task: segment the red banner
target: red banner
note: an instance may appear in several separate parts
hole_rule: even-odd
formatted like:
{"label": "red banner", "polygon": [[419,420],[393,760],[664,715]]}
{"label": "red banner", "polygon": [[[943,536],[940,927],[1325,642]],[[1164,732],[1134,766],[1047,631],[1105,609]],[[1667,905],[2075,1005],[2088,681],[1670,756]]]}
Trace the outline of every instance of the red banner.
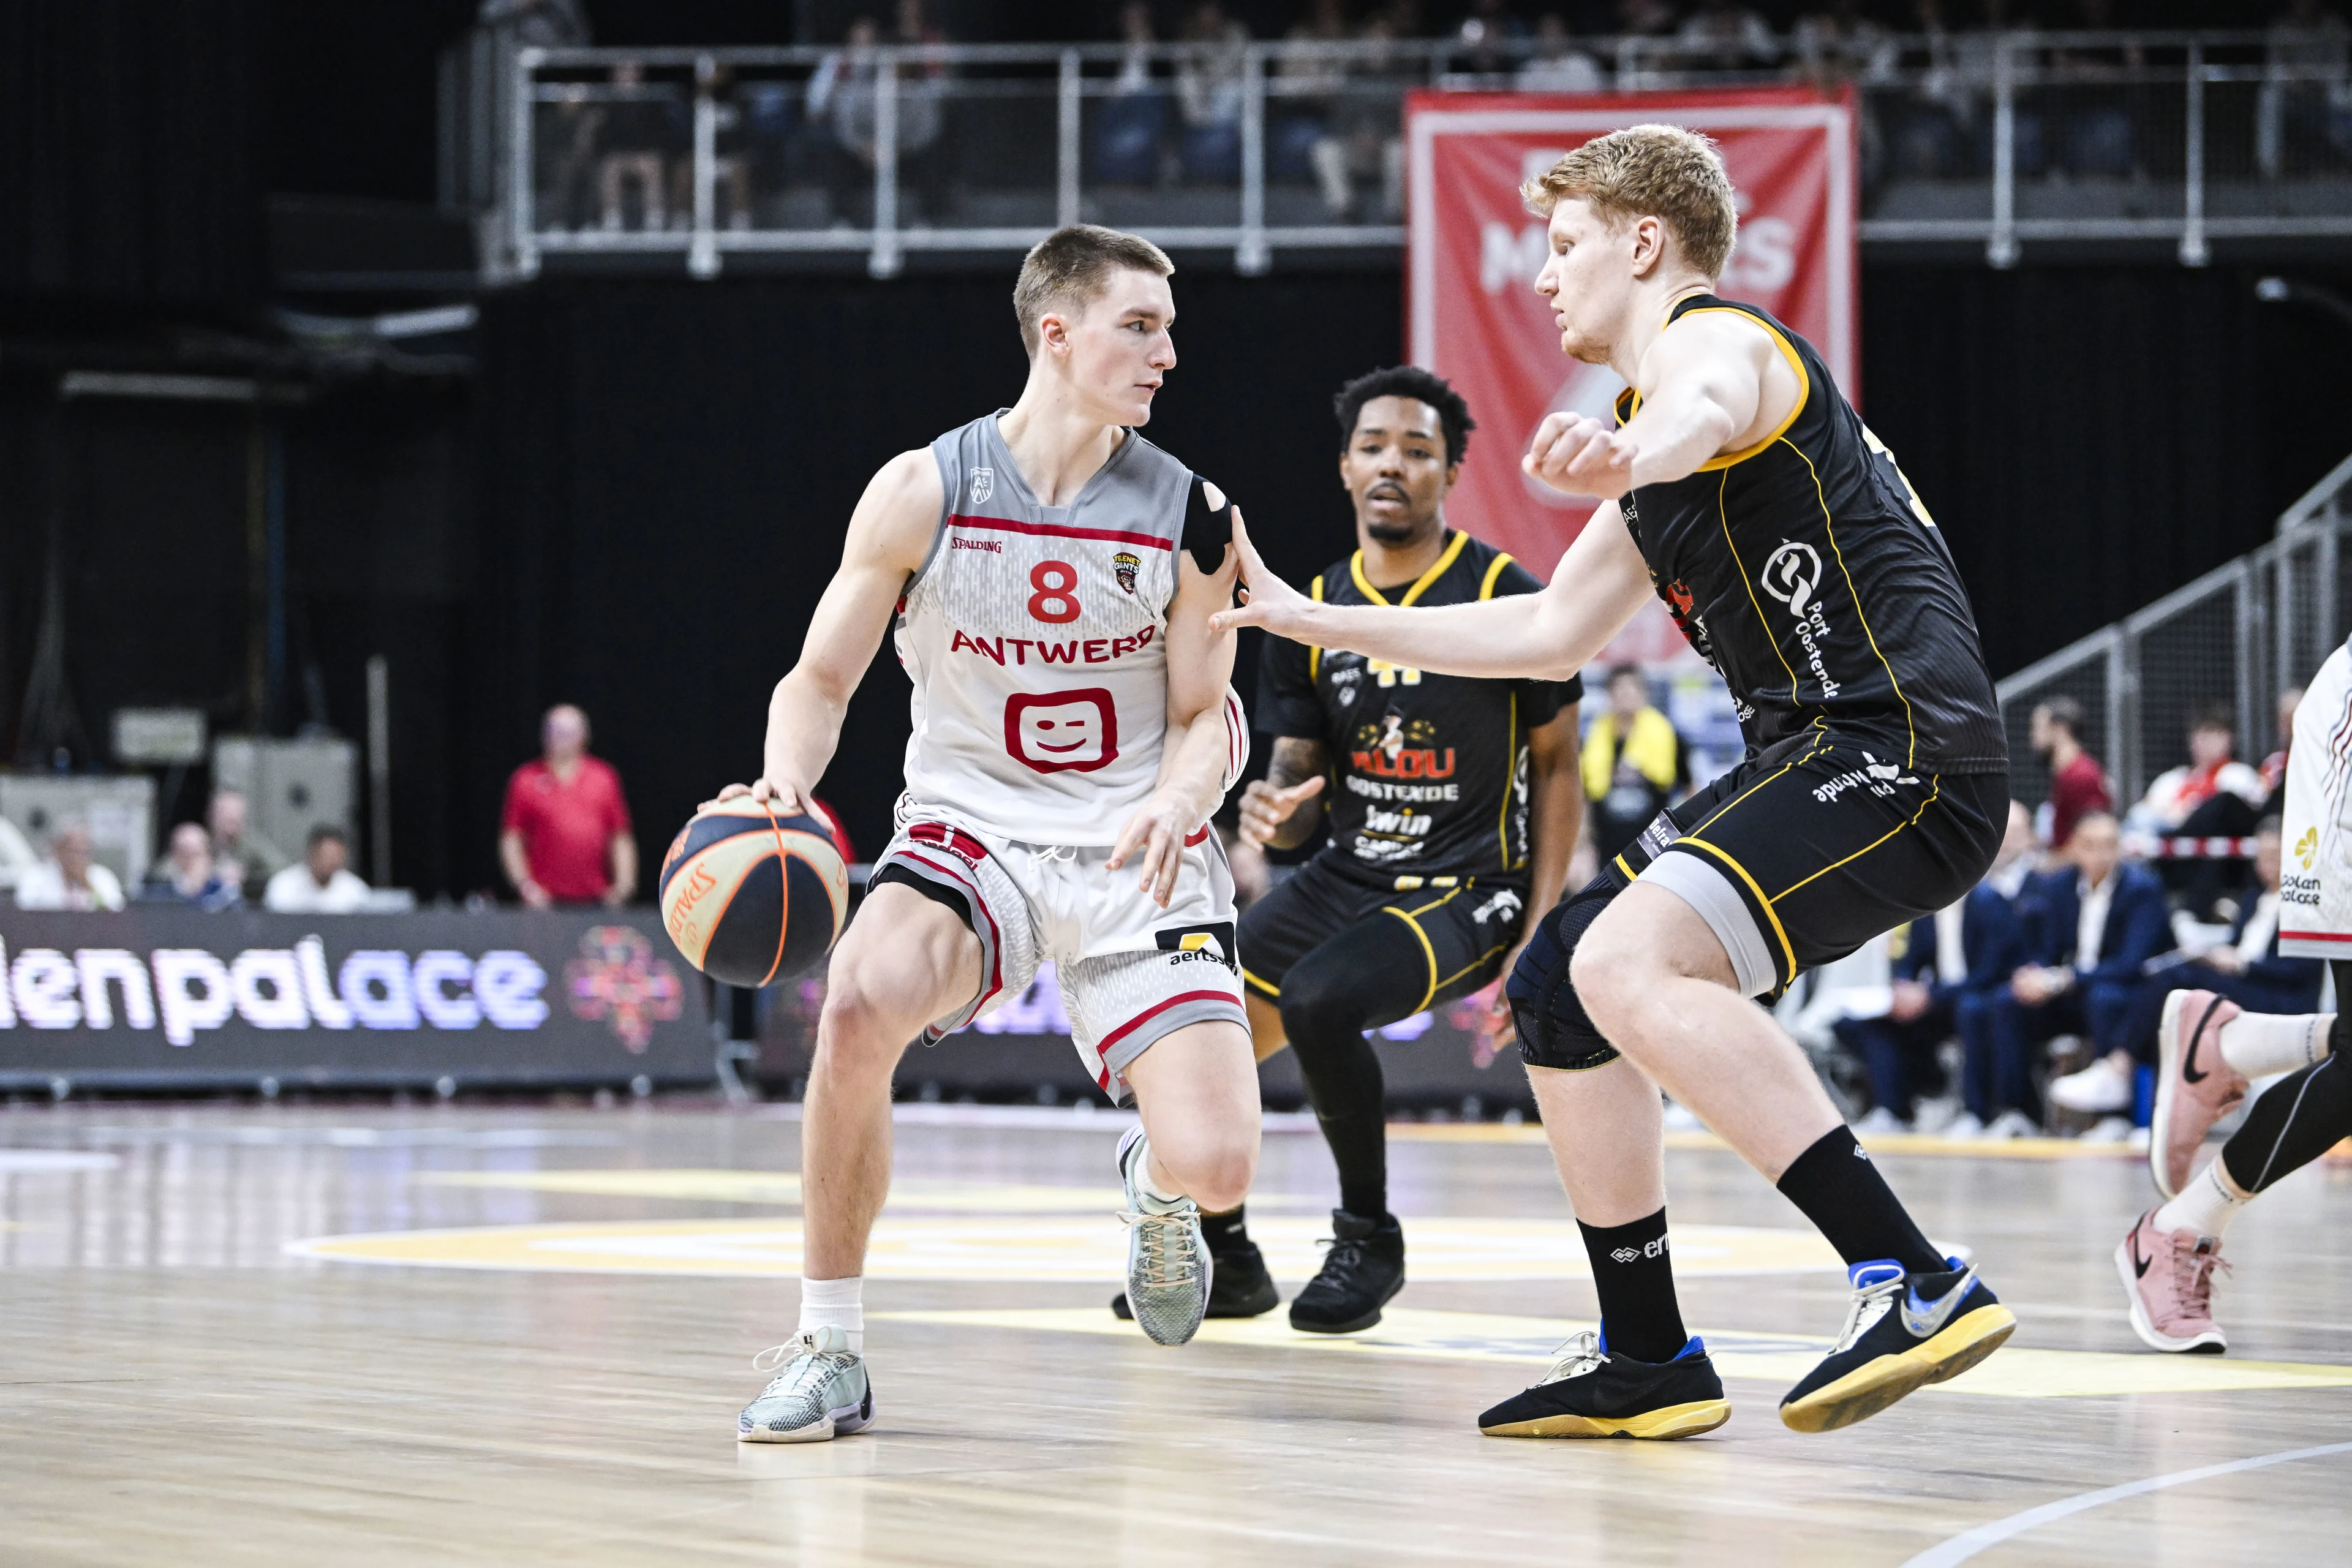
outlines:
{"label": "red banner", "polygon": [[[1851,97],[1826,99],[1811,89],[1774,88],[1706,93],[1559,95],[1413,92],[1405,130],[1409,159],[1408,341],[1411,360],[1444,376],[1466,397],[1480,427],[1448,508],[1450,522],[1508,551],[1546,579],[1592,510],[1591,501],[1562,496],[1524,477],[1517,465],[1545,413],[1570,408],[1606,419],[1622,382],[1612,371],[1565,358],[1547,304],[1531,288],[1547,253],[1544,221],[1524,208],[1519,184],[1583,142],[1628,124],[1665,121],[1705,132],[1719,143],[1738,199],[1739,240],[1719,285],[1725,297],[1761,305],[1814,343],[1851,398],[1858,372],[1855,124]],[[1618,649],[1633,658],[1669,658],[1678,645]]]}

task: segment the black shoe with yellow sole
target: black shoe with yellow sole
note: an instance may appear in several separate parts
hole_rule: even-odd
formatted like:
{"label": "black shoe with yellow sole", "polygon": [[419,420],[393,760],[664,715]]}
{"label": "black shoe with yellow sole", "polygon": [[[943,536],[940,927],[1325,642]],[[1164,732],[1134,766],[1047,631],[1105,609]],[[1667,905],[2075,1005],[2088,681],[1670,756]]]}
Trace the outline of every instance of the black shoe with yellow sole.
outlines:
{"label": "black shoe with yellow sole", "polygon": [[[1221,1251],[1211,1248],[1213,1266],[1205,1318],[1247,1318],[1262,1316],[1282,1301],[1260,1251],[1254,1242],[1243,1239],[1238,1246]],[[1124,1291],[1112,1298],[1111,1311],[1123,1321],[1131,1320],[1131,1311]]]}
{"label": "black shoe with yellow sole", "polygon": [[1783,1399],[1781,1420],[1793,1430],[1816,1433],[1843,1427],[1874,1415],[1927,1384],[1944,1382],[1976,1365],[2000,1347],[2017,1327],[2013,1314],[1978,1279],[1974,1266],[1952,1258],[1950,1270],[1913,1275],[1891,1259],[1855,1264],[1849,1270],[1854,1293],[1845,1328],[1832,1352]]}
{"label": "black shoe with yellow sole", "polygon": [[1732,1412],[1701,1339],[1693,1336],[1672,1362],[1650,1364],[1608,1350],[1604,1332],[1587,1331],[1569,1340],[1546,1378],[1480,1415],[1479,1427],[1487,1436],[1527,1437],[1628,1437],[1657,1440],[1686,1437],[1713,1430],[1727,1421]]}

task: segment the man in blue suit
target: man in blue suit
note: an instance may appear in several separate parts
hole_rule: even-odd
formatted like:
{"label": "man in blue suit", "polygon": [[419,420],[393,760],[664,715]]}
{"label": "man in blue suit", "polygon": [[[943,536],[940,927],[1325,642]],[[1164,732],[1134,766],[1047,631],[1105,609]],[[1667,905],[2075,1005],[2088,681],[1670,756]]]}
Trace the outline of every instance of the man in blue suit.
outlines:
{"label": "man in blue suit", "polygon": [[[1964,1041],[1964,1060],[1990,1060],[1990,1008],[2029,952],[2021,900],[2036,842],[2031,816],[2021,804],[2011,803],[2006,834],[1989,874],[1961,902],[1895,931],[1889,1010],[1882,1016],[1843,1018],[1832,1026],[1841,1043],[1865,1065],[1874,1108],[1857,1126],[1865,1131],[1907,1130],[1916,1114],[1917,1095],[1940,1078],[1936,1053],[1956,1033]],[[1980,1117],[1984,1110],[1974,1097],[1969,1103]]]}
{"label": "man in blue suit", "polygon": [[2191,960],[2165,967],[2139,981],[2125,1035],[2128,1049],[2100,1056],[2082,1070],[2050,1084],[2051,1102],[2087,1113],[2126,1115],[2133,1110],[2133,1067],[2156,1065],[2158,1027],[2167,995],[2175,991],[2200,991],[2228,999],[2248,1013],[2295,1016],[2317,1011],[2324,961],[2280,956],[2278,941],[2282,847],[2279,817],[2263,818],[2256,827],[2255,888],[2245,894],[2226,942]]}
{"label": "man in blue suit", "polygon": [[2068,851],[2071,863],[2036,879],[2030,928],[2032,961],[2015,971],[2007,994],[1995,1002],[1991,1021],[1991,1097],[2000,1112],[1986,1129],[1987,1136],[2021,1136],[2038,1131],[2040,1118],[2032,1072],[2036,1047],[2063,1033],[2086,1037],[2100,1055],[2128,1050],[2135,1005],[2147,961],[2174,946],[2164,887],[2153,870],[2121,861],[2119,826],[2112,814],[2094,813],[2080,818]]}

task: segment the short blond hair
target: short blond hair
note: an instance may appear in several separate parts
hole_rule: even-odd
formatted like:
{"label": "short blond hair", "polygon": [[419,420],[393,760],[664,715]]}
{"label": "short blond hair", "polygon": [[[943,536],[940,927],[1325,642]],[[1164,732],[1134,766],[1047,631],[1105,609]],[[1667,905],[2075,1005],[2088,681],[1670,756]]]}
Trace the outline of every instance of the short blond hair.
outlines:
{"label": "short blond hair", "polygon": [[1173,274],[1174,264],[1159,247],[1138,236],[1098,226],[1079,224],[1059,229],[1034,247],[1024,258],[1012,298],[1025,349],[1034,356],[1039,342],[1039,323],[1044,313],[1057,308],[1084,309],[1100,297],[1115,271],[1133,269],[1165,278]]}
{"label": "short blond hair", "polygon": [[1583,198],[1613,227],[1643,216],[1657,216],[1671,234],[1684,261],[1711,279],[1719,278],[1732,250],[1738,222],[1734,194],[1716,142],[1678,125],[1643,124],[1613,131],[1567,153],[1544,174],[1527,180],[1520,194],[1532,210],[1548,216],[1561,199]]}

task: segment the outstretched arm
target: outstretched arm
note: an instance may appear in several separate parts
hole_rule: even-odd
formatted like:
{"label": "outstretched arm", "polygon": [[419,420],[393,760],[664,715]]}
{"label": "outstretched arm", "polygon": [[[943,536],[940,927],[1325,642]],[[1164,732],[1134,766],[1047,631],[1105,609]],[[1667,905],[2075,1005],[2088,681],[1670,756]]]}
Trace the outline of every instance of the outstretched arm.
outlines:
{"label": "outstretched arm", "polygon": [[1592,661],[1638,610],[1651,591],[1646,565],[1613,500],[1599,508],[1562,559],[1544,591],[1454,605],[1401,607],[1339,605],[1310,601],[1275,576],[1255,552],[1236,508],[1234,532],[1247,603],[1214,617],[1221,627],[1255,625],[1300,643],[1356,652],[1408,668],[1472,677],[1567,679]]}
{"label": "outstretched arm", "polygon": [[[1123,827],[1107,866],[1115,871],[1140,854],[1139,885],[1164,908],[1171,898],[1185,837],[1210,819],[1223,801],[1227,768],[1235,742],[1226,710],[1237,640],[1232,631],[1214,625],[1215,612],[1231,602],[1238,572],[1236,553],[1229,545],[1217,573],[1202,573],[1188,551],[1177,551],[1178,589],[1170,607],[1165,642],[1168,681],[1167,727],[1157,788]],[[1213,488],[1209,500],[1213,508],[1223,504]]]}
{"label": "outstretched arm", "polygon": [[[811,792],[835,750],[845,708],[890,623],[898,596],[929,552],[944,500],[936,462],[926,449],[899,454],[877,473],[852,515],[840,565],[821,598],[805,636],[801,658],[772,693],[761,777],[748,790],[756,798],[774,802],[779,812],[806,811]],[[746,786],[732,784],[719,793],[720,800],[746,793]]]}
{"label": "outstretched arm", "polygon": [[1622,428],[1574,412],[1547,415],[1522,461],[1523,472],[1564,493],[1615,500],[1636,487],[1685,479],[1715,458],[1765,439],[1805,396],[1807,387],[1782,357],[1769,332],[1751,318],[1734,312],[1709,311],[1684,317],[1659,336],[1643,356],[1639,371],[1640,408]]}

